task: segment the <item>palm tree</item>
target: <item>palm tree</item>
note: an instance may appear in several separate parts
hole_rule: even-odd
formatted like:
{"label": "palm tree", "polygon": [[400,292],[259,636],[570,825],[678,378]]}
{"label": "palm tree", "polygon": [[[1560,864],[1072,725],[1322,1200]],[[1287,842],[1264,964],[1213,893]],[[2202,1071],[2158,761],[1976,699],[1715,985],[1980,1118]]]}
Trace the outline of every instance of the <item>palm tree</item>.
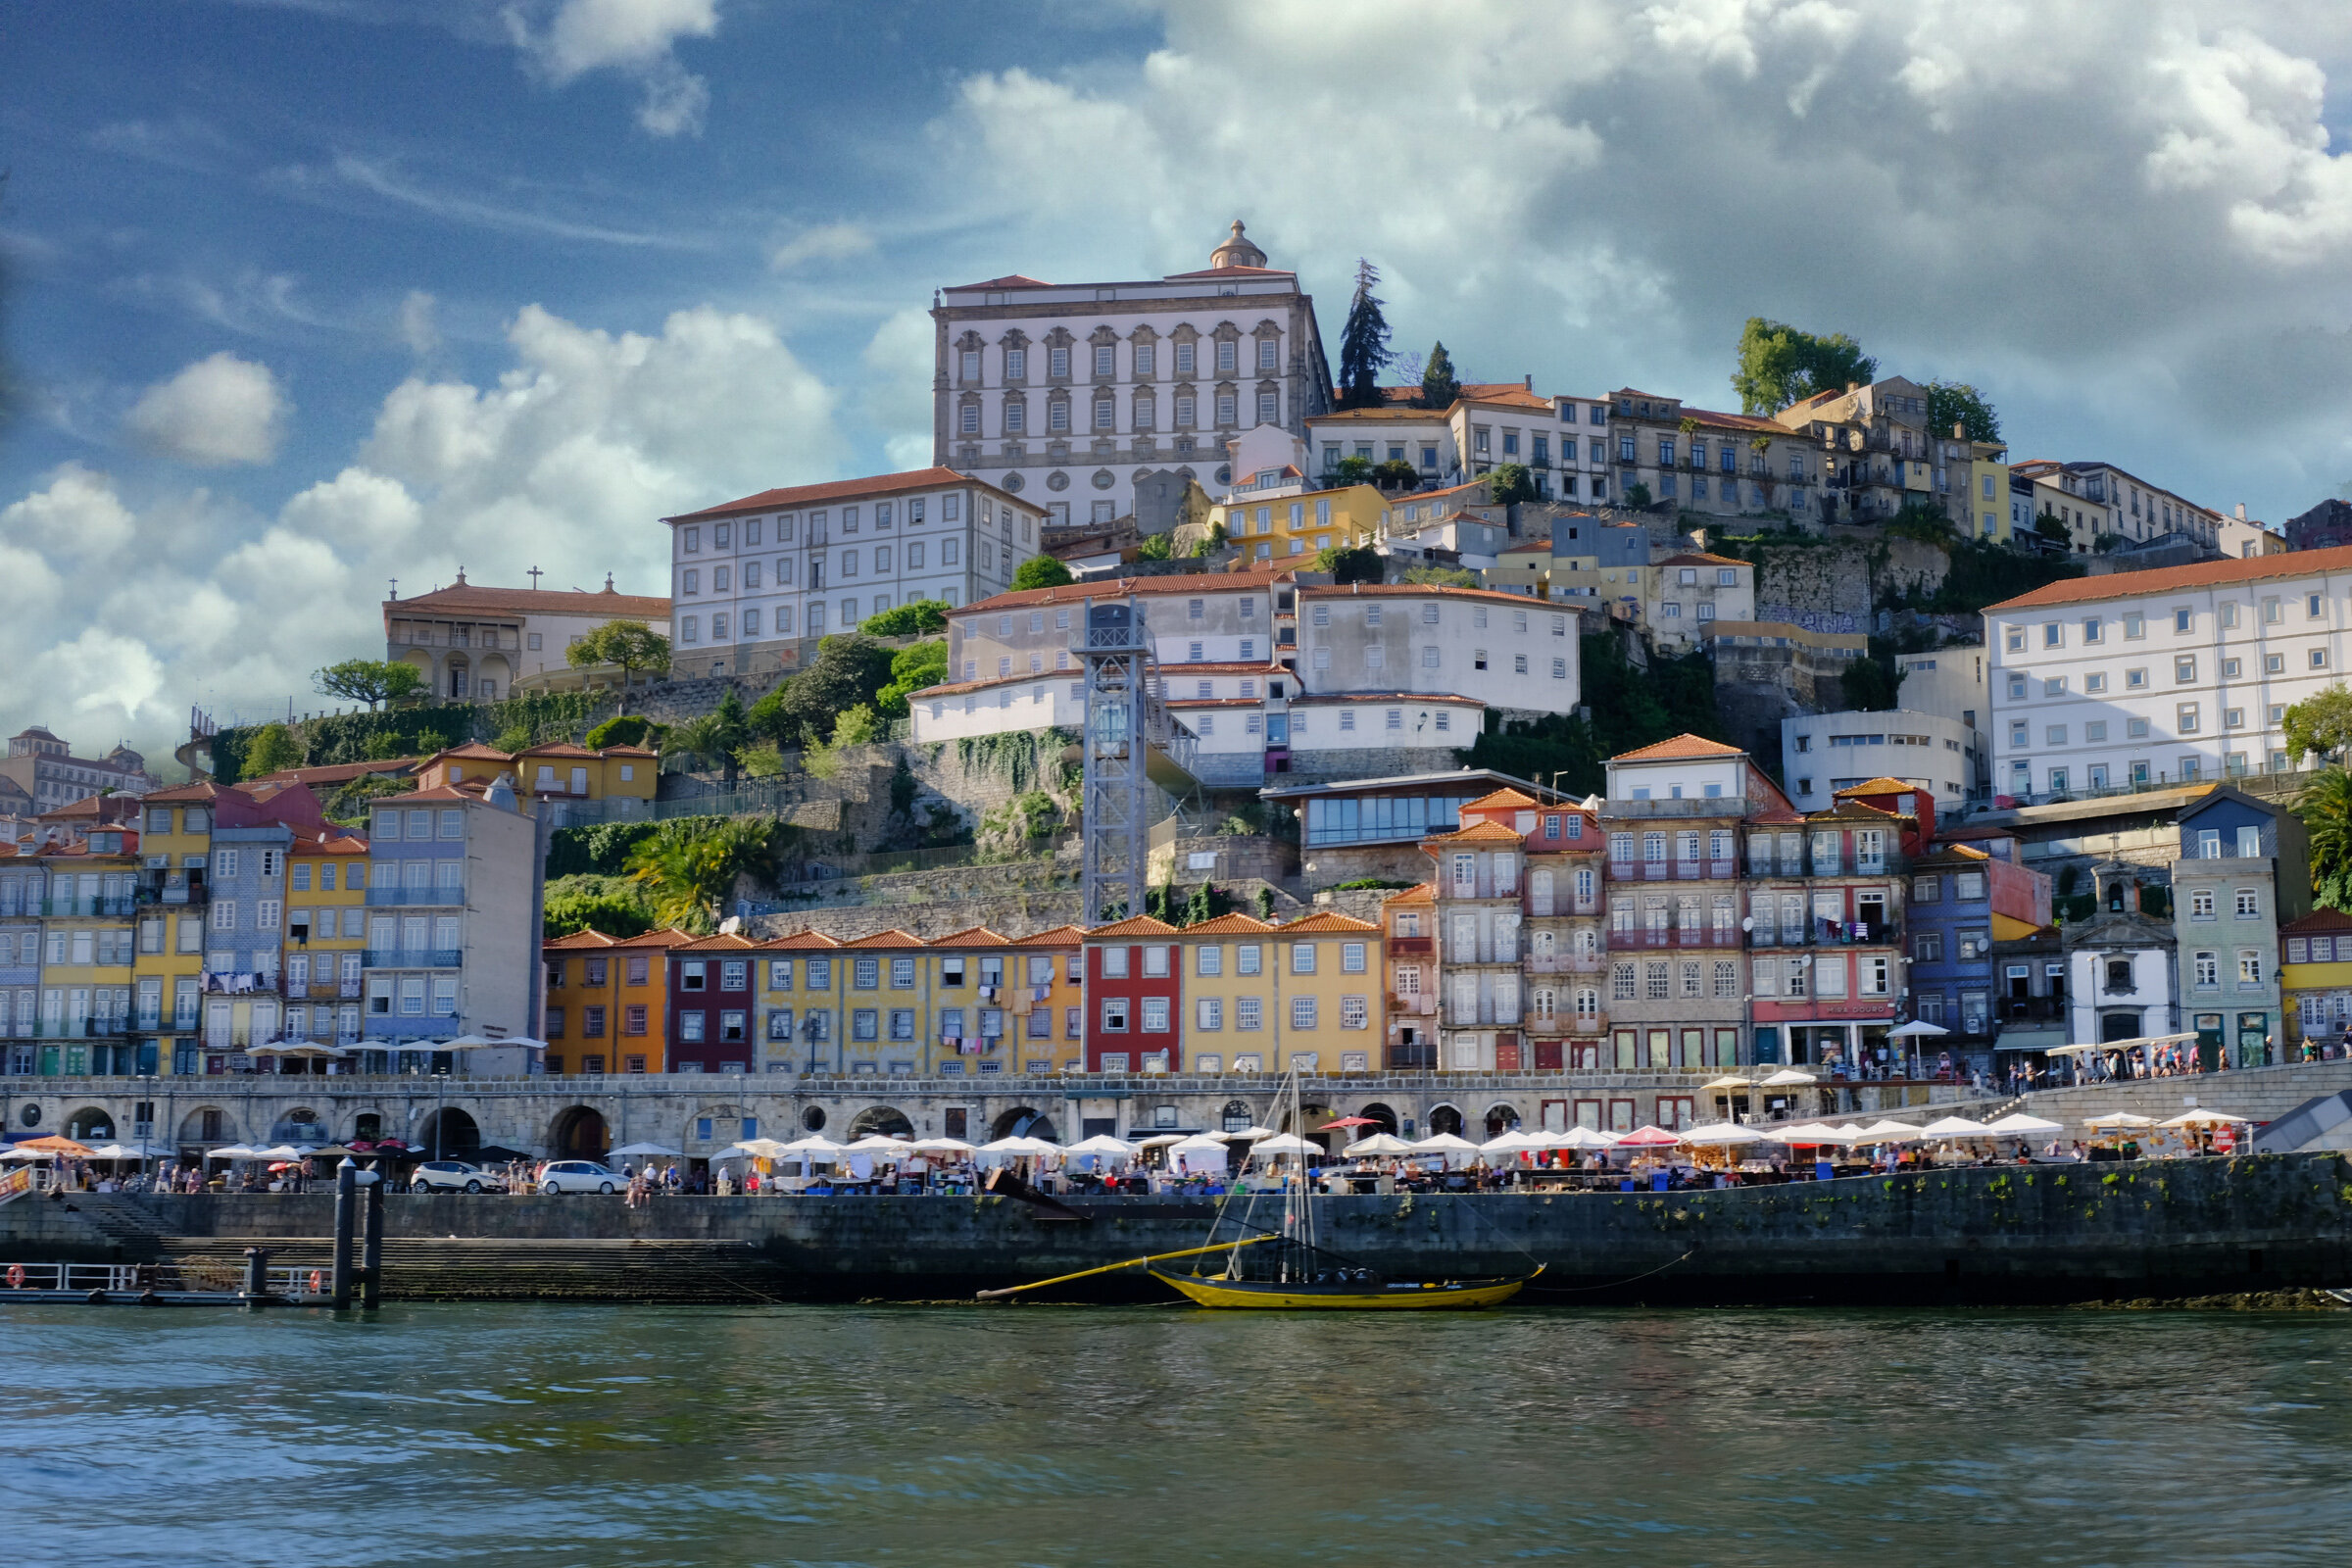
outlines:
{"label": "palm tree", "polygon": [[2315,903],[2323,906],[2352,911],[2352,775],[2340,765],[2324,770],[2298,793],[2293,808],[2307,829],[2311,882]]}
{"label": "palm tree", "polygon": [[673,724],[663,738],[663,760],[676,759],[682,763],[690,760],[707,766],[724,759],[729,752],[723,721],[714,712]]}
{"label": "palm tree", "polygon": [[773,815],[725,818],[682,818],[669,820],[638,846],[625,864],[629,878],[649,894],[659,922],[701,934],[711,930],[719,910],[745,875],[764,884],[775,881],[794,830]]}

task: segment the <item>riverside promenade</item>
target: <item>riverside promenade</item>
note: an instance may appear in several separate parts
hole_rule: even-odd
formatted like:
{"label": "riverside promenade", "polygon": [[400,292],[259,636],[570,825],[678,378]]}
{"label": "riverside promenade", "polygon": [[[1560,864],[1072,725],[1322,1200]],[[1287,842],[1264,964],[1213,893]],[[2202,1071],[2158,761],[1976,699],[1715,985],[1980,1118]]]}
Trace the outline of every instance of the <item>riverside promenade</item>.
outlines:
{"label": "riverside promenade", "polygon": [[[1545,1267],[1531,1303],[2034,1303],[2166,1298],[2352,1286],[2352,1160],[2329,1152],[2132,1162],[1960,1168],[1730,1190],[1674,1193],[1346,1197],[1317,1200],[1319,1236],[1333,1251],[1399,1277],[1496,1274]],[[1209,1241],[1217,1203],[1179,1196],[1072,1202],[1061,1213],[1005,1197],[666,1198],[633,1210],[616,1199],[391,1195],[386,1201],[386,1298],[593,1298],[624,1300],[943,1299]],[[249,1245],[269,1249],[279,1264],[322,1260],[333,1220],[329,1196],[79,1196],[0,1205],[0,1262],[64,1258],[231,1266]],[[1136,1273],[1090,1282],[1067,1297],[1158,1299],[1163,1289]],[[1275,1203],[1227,1205],[1221,1237],[1281,1223]]]}

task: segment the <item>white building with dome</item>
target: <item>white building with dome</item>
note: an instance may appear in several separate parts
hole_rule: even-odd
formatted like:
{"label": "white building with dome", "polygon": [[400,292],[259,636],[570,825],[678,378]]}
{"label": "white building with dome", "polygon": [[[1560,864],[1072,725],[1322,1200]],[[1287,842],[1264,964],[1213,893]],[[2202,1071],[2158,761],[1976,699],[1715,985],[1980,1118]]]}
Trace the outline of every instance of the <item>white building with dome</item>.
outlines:
{"label": "white building with dome", "polygon": [[141,797],[157,787],[158,781],[145,770],[142,755],[120,744],[101,759],[75,758],[67,742],[37,724],[8,739],[6,758],[0,760],[0,794],[13,808],[34,814],[51,811],[104,791]]}
{"label": "white building with dome", "polygon": [[1222,495],[1232,481],[1226,442],[1258,425],[1275,425],[1303,440],[1306,419],[1329,410],[1333,380],[1311,301],[1294,272],[1271,268],[1238,219],[1203,270],[1148,280],[1054,284],[1017,273],[941,290],[935,301],[934,463],[976,477],[1042,507],[1050,525],[1111,519],[1133,512],[1138,479],[1168,472]]}

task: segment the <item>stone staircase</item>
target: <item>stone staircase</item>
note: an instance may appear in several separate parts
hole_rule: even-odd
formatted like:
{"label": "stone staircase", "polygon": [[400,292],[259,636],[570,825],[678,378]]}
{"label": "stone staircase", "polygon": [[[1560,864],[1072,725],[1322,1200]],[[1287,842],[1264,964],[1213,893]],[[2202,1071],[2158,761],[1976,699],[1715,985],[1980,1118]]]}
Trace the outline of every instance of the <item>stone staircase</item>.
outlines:
{"label": "stone staircase", "polygon": [[153,1257],[173,1233],[135,1195],[120,1194],[77,1193],[70,1197],[84,1222],[97,1230],[122,1249],[125,1257]]}

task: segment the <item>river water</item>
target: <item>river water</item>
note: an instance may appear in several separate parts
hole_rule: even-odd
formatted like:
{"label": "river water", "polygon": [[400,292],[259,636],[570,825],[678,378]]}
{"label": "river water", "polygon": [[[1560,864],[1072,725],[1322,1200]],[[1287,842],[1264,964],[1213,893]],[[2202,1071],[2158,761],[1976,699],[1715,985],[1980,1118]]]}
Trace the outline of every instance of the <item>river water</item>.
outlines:
{"label": "river water", "polygon": [[781,1306],[751,1309],[409,1304],[339,1322],[324,1313],[20,1306],[0,1312],[0,1551],[10,1563],[640,1565],[1465,1563],[1592,1560],[1631,1564],[1973,1564],[2340,1563],[2352,1518],[2352,1314],[1547,1310],[1400,1317],[1208,1314],[1183,1308]]}

